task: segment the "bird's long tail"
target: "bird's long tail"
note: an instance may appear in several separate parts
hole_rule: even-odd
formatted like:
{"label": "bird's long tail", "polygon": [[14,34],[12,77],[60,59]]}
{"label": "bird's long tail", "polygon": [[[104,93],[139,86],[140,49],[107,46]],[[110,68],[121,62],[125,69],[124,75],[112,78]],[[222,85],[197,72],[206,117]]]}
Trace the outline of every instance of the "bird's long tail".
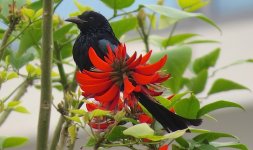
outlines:
{"label": "bird's long tail", "polygon": [[137,93],[138,92],[134,93],[134,94],[138,100],[153,116],[164,128],[167,132],[173,131],[172,132],[179,130],[185,129],[189,126],[191,125],[196,126],[200,125],[202,123],[202,119],[188,119],[175,114],[176,113],[171,112],[167,109],[153,100],[152,101],[152,97],[149,96],[139,92]]}

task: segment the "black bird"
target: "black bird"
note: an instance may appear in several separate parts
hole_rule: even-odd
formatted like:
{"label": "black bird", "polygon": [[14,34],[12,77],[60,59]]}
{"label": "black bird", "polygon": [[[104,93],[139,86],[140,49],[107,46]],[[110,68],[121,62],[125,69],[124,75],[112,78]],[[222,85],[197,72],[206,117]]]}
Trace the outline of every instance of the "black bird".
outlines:
{"label": "black bird", "polygon": [[[82,14],[78,16],[67,19],[66,21],[72,22],[76,24],[80,30],[80,34],[75,42],[73,49],[73,57],[77,65],[82,72],[83,69],[88,70],[92,70],[93,66],[88,55],[88,51],[90,47],[93,47],[96,52],[99,56],[99,57],[103,59],[107,52],[107,46],[108,44],[113,48],[117,47],[120,43],[116,37],[107,19],[102,15],[96,12],[92,11],[87,11]],[[161,105],[155,102],[151,96],[140,93],[134,93],[139,102],[150,112],[157,121],[161,123],[161,124],[167,132],[185,129],[190,125],[199,126],[203,120],[199,119],[188,119],[177,115],[171,112]]]}

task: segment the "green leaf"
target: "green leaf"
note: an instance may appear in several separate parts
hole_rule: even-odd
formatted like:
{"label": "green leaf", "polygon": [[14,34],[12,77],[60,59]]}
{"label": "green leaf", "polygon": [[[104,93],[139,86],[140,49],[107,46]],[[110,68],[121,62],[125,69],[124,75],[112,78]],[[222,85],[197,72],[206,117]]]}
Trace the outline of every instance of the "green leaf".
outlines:
{"label": "green leaf", "polygon": [[248,88],[238,83],[234,82],[230,80],[219,78],[221,79],[217,79],[213,84],[211,88],[208,93],[208,95],[209,95],[221,92],[233,90],[248,90]]}
{"label": "green leaf", "polygon": [[126,112],[123,110],[119,111],[118,111],[114,117],[115,121],[120,122],[123,118],[124,117],[125,117]]}
{"label": "green leaf", "polygon": [[95,117],[99,117],[109,115],[110,113],[110,111],[103,110],[99,109],[97,109],[93,110],[91,113],[90,111],[91,118]]}
{"label": "green leaf", "polygon": [[25,107],[21,106],[18,106],[14,108],[14,111],[21,113],[30,113]]}
{"label": "green leaf", "polygon": [[221,33],[221,29],[210,19],[204,15],[200,13],[192,13],[183,11],[170,7],[162,5],[156,5],[150,4],[152,5],[144,5],[145,7],[150,9],[155,12],[168,17],[176,21],[179,21],[184,19],[193,18],[197,18],[213,26],[219,30]]}
{"label": "green leaf", "polygon": [[126,138],[127,136],[123,134],[123,131],[127,129],[126,127],[122,126],[116,126],[111,130],[110,135],[109,133],[106,137],[107,140],[111,141],[115,141]]}
{"label": "green leaf", "polygon": [[7,107],[12,108],[17,106],[22,102],[20,101],[12,101],[8,103],[7,106]]}
{"label": "green leaf", "polygon": [[182,86],[183,81],[182,77],[189,63],[190,63],[192,52],[191,48],[187,47],[179,47],[170,50],[166,50],[158,53],[156,53],[152,56],[150,60],[151,62],[155,62],[161,58],[165,55],[169,56],[168,57],[168,59],[163,68],[163,69],[166,73],[170,73],[172,78],[164,82],[164,86],[168,87],[174,93],[178,93]]}
{"label": "green leaf", "polygon": [[79,0],[73,0],[76,7],[78,8],[79,12],[83,12],[93,10],[91,7],[83,5],[79,2],[77,1]]}
{"label": "green leaf", "polygon": [[33,65],[29,64],[26,65],[26,70],[29,75],[33,75],[36,71],[36,69]]}
{"label": "green leaf", "polygon": [[0,137],[0,149],[15,147],[20,146],[24,144],[28,141],[28,138],[22,137]]}
{"label": "green leaf", "polygon": [[22,56],[17,56],[16,54],[12,53],[11,53],[10,57],[10,61],[12,66],[17,69],[19,69],[29,62],[30,61],[34,59],[34,54],[28,51],[29,52],[25,52]]}
{"label": "green leaf", "polygon": [[174,107],[176,113],[181,116],[187,118],[191,119],[195,119],[197,118],[197,114],[200,108],[200,104],[198,99],[192,94],[190,98],[186,98],[176,103]]}
{"label": "green leaf", "polygon": [[32,9],[29,9],[24,7],[21,9],[21,13],[27,17],[31,19],[33,17],[35,13],[36,12]]}
{"label": "green leaf", "polygon": [[113,9],[121,9],[131,6],[135,1],[136,0],[100,0],[109,7]]}
{"label": "green leaf", "polygon": [[182,99],[182,97],[183,97],[187,94],[192,92],[188,91],[182,93],[176,94],[170,99],[171,103],[168,108],[169,108],[173,107],[176,103]]}
{"label": "green leaf", "polygon": [[74,121],[78,123],[81,123],[81,121],[79,117],[77,116],[70,117],[66,116],[64,116],[68,119]]}
{"label": "green leaf", "polygon": [[166,28],[172,25],[173,24],[175,24],[176,20],[172,18],[166,17],[168,16],[160,15],[159,24],[158,25],[158,29],[161,30]]}
{"label": "green leaf", "polygon": [[150,135],[142,137],[143,138],[144,138],[154,141],[158,141],[168,139],[175,139],[180,137],[185,134],[185,133],[187,129],[183,129],[185,130],[178,130],[174,132],[163,135],[164,136]]}
{"label": "green leaf", "polygon": [[70,112],[76,114],[80,115],[84,115],[88,113],[81,109],[71,109]]}
{"label": "green leaf", "polygon": [[64,39],[65,36],[70,30],[73,26],[73,24],[67,24],[63,26],[56,30],[53,34],[54,39],[55,41],[59,41],[63,39]]}
{"label": "green leaf", "polygon": [[3,112],[5,107],[3,101],[0,100],[0,113]]}
{"label": "green leaf", "polygon": [[184,10],[190,12],[195,11],[209,4],[210,0],[177,0],[180,7]]}
{"label": "green leaf", "polygon": [[202,144],[196,149],[201,150],[219,150],[217,148],[211,145],[206,144]]}
{"label": "green leaf", "polygon": [[17,53],[17,57],[19,57],[23,55],[29,48],[36,45],[37,43],[38,45],[42,35],[41,26],[41,21],[39,21],[37,22],[32,25],[26,30],[25,31],[20,38],[21,39],[20,41],[19,48]]}
{"label": "green leaf", "polygon": [[185,148],[188,148],[189,146],[189,142],[182,137],[178,137],[180,138],[176,138],[175,141],[181,146]]}
{"label": "green leaf", "polygon": [[192,132],[190,133],[207,133],[211,131],[209,130],[203,129],[193,128],[189,127],[188,129]]}
{"label": "green leaf", "polygon": [[200,117],[212,111],[219,109],[230,107],[234,107],[239,108],[244,110],[244,108],[240,105],[236,103],[228,101],[220,100],[221,101],[217,101],[206,105],[201,108],[198,112],[198,117]]}
{"label": "green leaf", "polygon": [[154,98],[163,106],[168,109],[169,109],[170,104],[171,106],[171,101],[166,98],[165,98],[162,96],[158,96]]}
{"label": "green leaf", "polygon": [[194,37],[198,36],[198,34],[186,33],[182,34],[178,34],[173,36],[169,39],[164,39],[166,40],[162,41],[163,47],[167,48],[166,47],[182,43],[186,40],[187,40]]}
{"label": "green leaf", "polygon": [[209,143],[216,147],[219,148],[231,148],[243,150],[248,150],[247,146],[243,144],[234,142],[213,142]]}
{"label": "green leaf", "polygon": [[7,79],[8,80],[12,80],[10,79],[18,78],[18,74],[15,72],[10,72],[9,74],[8,72]]}
{"label": "green leaf", "polygon": [[111,22],[110,23],[115,34],[117,38],[119,38],[124,34],[129,31],[133,29],[137,26],[137,21],[136,17],[133,17],[129,18],[125,18],[117,21]]}
{"label": "green leaf", "polygon": [[195,59],[195,61],[193,63],[193,71],[196,73],[198,73],[202,71],[203,70],[208,70],[209,66],[210,67],[216,66],[215,65],[220,53],[220,48],[216,48],[216,49],[209,53],[199,58]]}
{"label": "green leaf", "polygon": [[129,129],[124,130],[123,133],[125,135],[134,136],[132,137],[140,138],[145,137],[150,135],[154,135],[154,130],[150,128],[148,124],[144,123],[140,123],[142,124],[138,124],[128,128]]}
{"label": "green leaf", "polygon": [[85,147],[91,147],[95,146],[96,142],[96,139],[92,137],[91,136],[85,145]]}
{"label": "green leaf", "polygon": [[73,144],[75,140],[77,135],[76,130],[76,126],[74,125],[70,125],[72,126],[68,127],[68,131],[70,138],[71,144]]}
{"label": "green leaf", "polygon": [[220,138],[233,138],[237,140],[238,140],[238,138],[232,135],[227,133],[213,132],[209,132],[207,133],[203,133],[198,135],[193,138],[194,141],[198,142],[202,142],[206,141],[211,142],[216,140]]}
{"label": "green leaf", "polygon": [[192,78],[188,80],[187,78],[186,82],[186,86],[187,86],[189,90],[193,91],[193,93],[197,94],[203,91],[205,87],[207,80],[208,76],[208,72],[207,70],[203,70],[197,74],[197,76]]}
{"label": "green leaf", "polygon": [[186,44],[201,44],[204,43],[202,44],[211,43],[220,43],[220,41],[214,40],[191,40],[193,41],[185,42],[183,43]]}

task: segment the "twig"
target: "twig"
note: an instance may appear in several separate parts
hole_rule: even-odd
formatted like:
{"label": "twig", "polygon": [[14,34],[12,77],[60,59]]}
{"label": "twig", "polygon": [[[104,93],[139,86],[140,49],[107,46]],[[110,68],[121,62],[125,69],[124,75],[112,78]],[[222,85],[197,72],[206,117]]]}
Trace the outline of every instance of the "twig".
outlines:
{"label": "twig", "polygon": [[137,12],[139,11],[140,7],[138,9],[131,11],[119,14],[116,14],[115,16],[115,11],[112,17],[107,20],[109,21],[117,17],[126,15]]}
{"label": "twig", "polygon": [[44,0],[43,3],[43,8],[44,12],[43,12],[42,39],[42,47],[41,68],[41,72],[42,70],[41,79],[41,93],[40,108],[38,124],[37,145],[37,150],[47,150],[48,148],[48,139],[50,120],[51,112],[52,94],[51,73],[52,68],[52,64],[53,32],[53,24],[52,20],[53,10],[53,0]]}
{"label": "twig", "polygon": [[173,35],[177,26],[177,22],[173,25],[168,38],[166,42],[166,47],[170,44],[171,38]]}
{"label": "twig", "polygon": [[3,102],[5,102],[17,91],[25,84],[26,84],[27,81],[26,80],[24,81],[13,90],[8,96],[4,98]]}

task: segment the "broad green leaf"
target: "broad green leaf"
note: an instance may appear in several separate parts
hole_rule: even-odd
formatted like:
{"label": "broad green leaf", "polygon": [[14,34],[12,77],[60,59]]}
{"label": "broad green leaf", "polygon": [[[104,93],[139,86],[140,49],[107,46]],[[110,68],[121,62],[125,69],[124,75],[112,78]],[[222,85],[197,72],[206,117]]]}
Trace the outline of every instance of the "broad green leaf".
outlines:
{"label": "broad green leaf", "polygon": [[176,113],[181,116],[187,118],[191,119],[195,119],[197,118],[197,114],[200,108],[200,104],[198,99],[193,95],[192,94],[190,98],[186,98],[176,103],[174,107]]}
{"label": "broad green leaf", "polygon": [[182,86],[183,81],[182,77],[189,63],[190,63],[192,52],[191,48],[187,47],[180,47],[169,50],[167,50],[156,53],[152,56],[150,60],[151,62],[155,62],[161,58],[165,55],[169,56],[168,57],[168,59],[163,68],[164,71],[171,74],[171,79],[168,80],[164,82],[164,85],[169,88],[174,93],[178,93]]}
{"label": "broad green leaf", "polygon": [[144,5],[145,7],[150,9],[155,12],[168,17],[176,21],[178,21],[189,18],[197,18],[213,26],[219,30],[220,31],[222,30],[210,19],[204,15],[200,13],[192,13],[183,11],[170,7],[162,5],[156,5],[150,4],[152,5]]}
{"label": "broad green leaf", "polygon": [[208,72],[207,70],[203,70],[197,74],[198,75],[190,79],[187,79],[186,82],[186,86],[187,86],[189,90],[193,91],[193,93],[197,94],[203,91],[205,87],[207,80],[208,76]]}
{"label": "broad green leaf", "polygon": [[103,110],[99,109],[97,109],[93,110],[91,113],[90,111],[91,118],[96,117],[98,117],[108,115],[110,114],[110,111]]}
{"label": "broad green leaf", "polygon": [[166,108],[170,109],[169,108],[170,104],[171,106],[171,101],[166,98],[165,98],[162,96],[158,96],[154,98],[160,103],[160,104]]}
{"label": "broad green leaf", "polygon": [[21,113],[30,113],[25,107],[21,106],[18,106],[14,108],[14,111]]}
{"label": "broad green leaf", "polygon": [[7,79],[8,80],[12,80],[10,79],[18,78],[18,74],[15,72],[10,72],[9,74],[8,72]]}
{"label": "broad green leaf", "polygon": [[208,70],[209,66],[210,67],[216,66],[215,65],[220,53],[220,48],[218,48],[209,53],[203,56],[196,59],[195,60],[193,63],[193,71],[196,73],[198,73],[202,71],[203,70]]}
{"label": "broad green leaf", "polygon": [[88,113],[86,112],[82,109],[71,109],[70,112],[76,114],[80,115],[84,115]]}
{"label": "broad green leaf", "polygon": [[221,101],[217,101],[206,105],[201,108],[198,112],[198,117],[200,117],[210,112],[215,110],[224,108],[233,107],[239,108],[244,110],[244,108],[240,105],[236,103],[228,101],[220,100]]}
{"label": "broad green leaf", "polygon": [[184,41],[194,37],[198,36],[198,34],[189,33],[186,33],[182,34],[178,34],[171,37],[169,38],[171,39],[166,39],[162,41],[162,43],[163,47],[167,47],[173,45],[179,44],[184,42]]}
{"label": "broad green leaf", "polygon": [[220,43],[220,41],[214,40],[194,40],[190,41],[184,42],[184,44],[201,44],[214,43]]}
{"label": "broad green leaf", "polygon": [[95,146],[96,143],[96,139],[94,137],[90,137],[86,144],[85,143],[85,147],[91,147]]}
{"label": "broad green leaf", "polygon": [[135,1],[136,0],[100,0],[109,7],[113,9],[121,9],[131,6]]}
{"label": "broad green leaf", "polygon": [[232,135],[227,133],[213,132],[209,132],[207,133],[203,133],[198,135],[193,138],[194,141],[199,142],[207,141],[210,142],[214,141],[220,138],[232,138],[238,140],[238,138]]}
{"label": "broad green leaf", "polygon": [[117,38],[119,38],[124,34],[129,31],[134,29],[137,25],[137,19],[134,17],[130,17],[132,18],[125,18],[117,21],[111,22],[110,23],[115,34]]}
{"label": "broad green leaf", "polygon": [[190,127],[188,128],[191,132],[192,133],[206,133],[210,132],[210,130],[202,129],[194,128]]}
{"label": "broad green leaf", "polygon": [[247,146],[243,144],[234,142],[211,142],[210,144],[218,148],[231,148],[243,150],[248,150]]}
{"label": "broad green leaf", "polygon": [[7,106],[7,107],[12,108],[17,106],[22,102],[20,101],[12,101],[8,103]]}
{"label": "broad green leaf", "polygon": [[36,68],[31,64],[27,64],[26,66],[26,70],[29,75],[34,75],[35,71],[36,73]]}
{"label": "broad green leaf", "polygon": [[75,140],[77,135],[76,129],[76,126],[74,125],[70,125],[72,126],[68,127],[68,131],[70,138],[71,143],[72,145]]}
{"label": "broad green leaf", "polygon": [[21,13],[25,16],[31,19],[34,15],[35,13],[36,12],[32,9],[29,9],[25,7],[24,6],[21,10]]}
{"label": "broad green leaf", "polygon": [[115,121],[120,122],[123,118],[124,117],[125,117],[126,112],[123,110],[119,111],[118,111],[114,117]]}
{"label": "broad green leaf", "polygon": [[184,10],[190,12],[195,11],[209,4],[210,0],[177,0],[180,7]]}
{"label": "broad green leaf", "polygon": [[142,124],[138,124],[128,128],[129,129],[124,130],[123,133],[125,135],[134,136],[132,137],[140,138],[145,137],[150,135],[154,135],[154,130],[150,128],[148,124],[144,123],[140,123]]}
{"label": "broad green leaf", "polygon": [[189,146],[189,142],[182,137],[178,137],[180,138],[176,138],[175,141],[181,146],[185,148],[188,148]]}
{"label": "broad green leaf", "polygon": [[73,24],[67,24],[63,26],[58,29],[53,33],[54,41],[59,41],[63,39],[64,39],[65,36],[70,30],[73,26]]}
{"label": "broad green leaf", "polygon": [[158,29],[161,30],[167,28],[173,24],[175,24],[176,20],[171,18],[164,15],[160,15],[159,24],[158,25]]}
{"label": "broad green leaf", "polygon": [[219,78],[221,79],[217,79],[213,84],[211,88],[208,93],[208,95],[209,95],[221,92],[233,90],[248,90],[248,88],[238,83],[234,82],[230,80]]}
{"label": "broad green leaf", "polygon": [[126,138],[127,136],[123,134],[123,131],[127,129],[126,127],[122,126],[116,126],[111,130],[110,135],[109,133],[106,137],[107,140],[111,141],[115,141]]}
{"label": "broad green leaf", "polygon": [[33,60],[34,58],[34,54],[29,51],[27,52],[26,52],[21,56],[18,57],[16,54],[12,53],[11,53],[10,57],[10,61],[12,66],[17,69],[19,69],[29,62]]}
{"label": "broad green leaf", "polygon": [[28,141],[28,139],[24,137],[0,137],[0,149],[10,148],[20,146],[24,144]]}
{"label": "broad green leaf", "polygon": [[68,119],[74,121],[78,123],[81,123],[81,121],[79,117],[77,116],[70,117],[66,116],[64,116]]}
{"label": "broad green leaf", "polygon": [[41,25],[41,21],[39,21],[37,22],[32,25],[26,30],[25,31],[20,38],[21,39],[20,41],[19,48],[17,53],[17,57],[19,57],[23,55],[30,47],[35,46],[37,45],[41,38],[42,34]]}
{"label": "broad green leaf", "polygon": [[198,147],[196,148],[199,150],[217,150],[219,149],[211,145],[206,144],[202,144]]}
{"label": "broad green leaf", "polygon": [[81,12],[93,10],[91,7],[83,5],[79,2],[77,1],[79,0],[73,0],[76,7],[78,8],[79,12]]}
{"label": "broad green leaf", "polygon": [[168,139],[175,139],[182,136],[183,135],[184,135],[187,129],[183,129],[185,130],[178,130],[174,132],[166,134],[162,136],[152,135],[145,136],[141,137],[144,138],[154,141],[158,141]]}

